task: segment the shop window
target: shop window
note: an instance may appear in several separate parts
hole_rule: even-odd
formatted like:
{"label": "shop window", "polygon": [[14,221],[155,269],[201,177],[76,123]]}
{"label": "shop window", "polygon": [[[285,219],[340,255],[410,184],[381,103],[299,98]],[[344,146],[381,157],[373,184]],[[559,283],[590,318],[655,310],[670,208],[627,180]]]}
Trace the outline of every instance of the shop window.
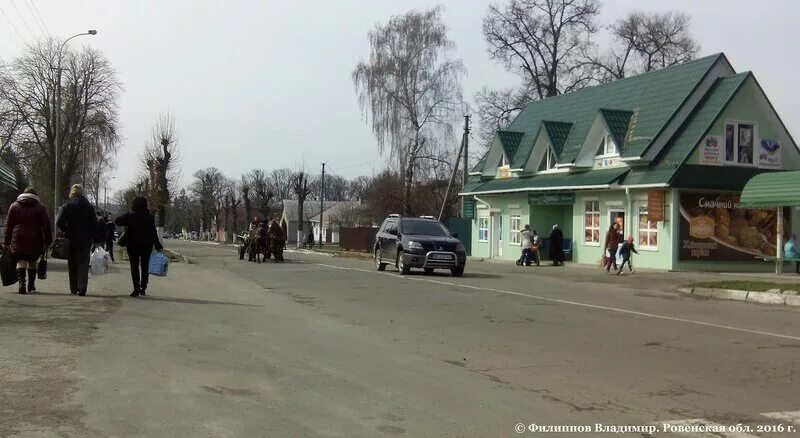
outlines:
{"label": "shop window", "polygon": [[638,227],[638,246],[642,248],[653,249],[657,249],[658,245],[658,231],[657,222],[655,222],[648,220],[648,210],[646,206],[640,206],[638,212],[639,216]]}
{"label": "shop window", "polygon": [[598,148],[597,152],[597,156],[613,156],[618,155],[618,151],[616,145],[610,135],[605,135],[602,139]]}
{"label": "shop window", "polygon": [[489,232],[489,216],[478,216],[478,241],[484,242],[488,242]]}
{"label": "shop window", "polygon": [[754,164],[754,149],[755,139],[757,132],[757,124],[750,122],[743,123],[735,122],[726,122],[725,127],[725,161],[729,163],[747,164],[750,165]]}
{"label": "shop window", "polygon": [[599,201],[585,201],[584,206],[584,243],[591,244],[600,244],[600,205]]}
{"label": "shop window", "polygon": [[520,231],[522,227],[521,223],[522,220],[520,215],[515,214],[510,216],[510,235],[509,242],[510,244],[519,245],[521,241]]}

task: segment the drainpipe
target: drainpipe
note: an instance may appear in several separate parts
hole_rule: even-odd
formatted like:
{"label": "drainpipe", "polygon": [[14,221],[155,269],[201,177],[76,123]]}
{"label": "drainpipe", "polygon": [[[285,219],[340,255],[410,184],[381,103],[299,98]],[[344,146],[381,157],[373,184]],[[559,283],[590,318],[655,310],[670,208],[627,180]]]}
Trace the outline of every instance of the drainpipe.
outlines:
{"label": "drainpipe", "polygon": [[488,258],[493,258],[493,246],[492,242],[493,228],[493,224],[491,220],[492,215],[491,206],[489,203],[483,200],[476,196],[472,196],[475,200],[487,206],[490,214],[489,235],[489,253]]}
{"label": "drainpipe", "polygon": [[[634,214],[631,201],[630,190],[627,186],[625,189],[626,200],[627,202],[626,209],[629,213],[625,221],[625,227],[631,231],[626,234],[624,229],[623,231],[625,235],[623,239],[627,239],[628,236],[633,234],[631,226],[633,218],[638,215],[638,211],[634,216]],[[638,222],[638,217],[636,219]]]}

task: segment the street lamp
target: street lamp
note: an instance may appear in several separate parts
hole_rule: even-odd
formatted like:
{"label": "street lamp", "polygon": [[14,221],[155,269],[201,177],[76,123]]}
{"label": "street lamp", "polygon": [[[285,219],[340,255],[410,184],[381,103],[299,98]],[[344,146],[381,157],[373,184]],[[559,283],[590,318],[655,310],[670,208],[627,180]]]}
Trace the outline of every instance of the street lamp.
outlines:
{"label": "street lamp", "polygon": [[58,55],[56,96],[56,100],[54,144],[54,205],[53,216],[55,224],[58,209],[60,188],[59,187],[60,147],[61,127],[61,79],[62,69],[61,65],[63,49],[67,42],[74,38],[85,35],[96,35],[98,31],[91,29],[86,32],[74,35],[68,38],[60,45]]}
{"label": "street lamp", "polygon": [[108,211],[108,202],[107,193],[109,182],[114,179],[116,179],[116,176],[114,176],[106,180],[104,194],[104,209],[107,213]]}

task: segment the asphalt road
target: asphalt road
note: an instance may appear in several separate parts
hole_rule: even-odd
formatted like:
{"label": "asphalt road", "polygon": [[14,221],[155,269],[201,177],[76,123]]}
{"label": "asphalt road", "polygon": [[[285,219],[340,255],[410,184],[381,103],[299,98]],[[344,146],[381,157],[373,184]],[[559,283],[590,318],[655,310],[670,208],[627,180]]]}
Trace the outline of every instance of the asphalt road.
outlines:
{"label": "asphalt road", "polygon": [[[173,264],[168,279],[155,279],[146,299],[126,299],[126,271],[108,274],[105,288],[87,301],[95,311],[87,315],[96,331],[70,351],[76,359],[58,370],[72,376],[53,403],[81,412],[59,431],[65,436],[366,436],[526,436],[515,432],[516,424],[562,427],[672,424],[676,427],[742,425],[751,428],[742,434],[657,434],[661,436],[800,436],[785,430],[790,426],[800,429],[800,313],[796,309],[692,298],[642,283],[634,276],[594,283],[487,264],[469,264],[464,278],[419,274],[403,277],[390,269],[379,274],[369,262],[289,252],[286,264],[239,262],[232,247],[172,241],[167,246],[192,258],[193,264]],[[7,409],[29,428],[6,427],[18,436],[48,436],[60,426]],[[759,433],[759,427],[782,424],[785,433]],[[557,436],[588,436],[574,430]]]}

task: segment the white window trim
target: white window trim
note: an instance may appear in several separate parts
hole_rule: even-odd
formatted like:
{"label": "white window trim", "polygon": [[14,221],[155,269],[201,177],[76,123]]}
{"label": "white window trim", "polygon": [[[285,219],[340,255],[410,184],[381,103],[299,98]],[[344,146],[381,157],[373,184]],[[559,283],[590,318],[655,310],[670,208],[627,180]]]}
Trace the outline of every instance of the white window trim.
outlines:
{"label": "white window trim", "polygon": [[[644,203],[636,203],[636,236],[637,249],[644,251],[651,252],[658,252],[658,245],[654,246],[646,245],[638,245],[640,235],[640,231],[643,231],[640,227],[640,220],[641,208],[644,208],[647,212],[647,206],[646,202]],[[655,222],[655,228],[650,229],[646,229],[649,233],[654,231],[657,239],[660,243],[660,231],[659,227],[658,222]]]}
{"label": "white window trim", "polygon": [[[603,148],[604,154],[595,155],[595,159],[615,158],[620,156],[619,148],[611,137],[610,134],[606,134],[603,138]],[[614,145],[614,152],[607,152],[608,148],[608,144],[609,142]]]}
{"label": "white window trim", "polygon": [[[487,243],[489,242],[489,231],[491,224],[490,217],[487,213],[486,215],[478,215],[477,227],[478,233],[478,242]],[[486,229],[486,239],[481,239],[480,237],[482,229]],[[481,219],[486,219],[486,228],[482,228],[481,229],[480,223]]]}
{"label": "white window trim", "polygon": [[[731,119],[725,119],[723,127],[723,140],[722,161],[726,166],[743,167],[758,167],[758,164],[756,155],[759,142],[759,123],[754,121]],[[752,163],[740,163],[738,155],[739,151],[738,143],[739,137],[739,126],[744,124],[753,126],[753,150]],[[733,148],[734,156],[734,161],[729,161],[725,159],[725,155],[727,146],[725,143],[727,139],[727,125],[734,125],[734,144]]]}
{"label": "white window trim", "polygon": [[[513,212],[509,212],[509,245],[520,246],[521,244],[521,238],[520,234],[522,225],[522,218],[521,211],[517,211]],[[514,229],[512,224],[515,217],[519,218],[519,223],[518,225],[520,229]],[[519,240],[516,242],[512,241],[515,239]]]}
{"label": "white window trim", "polygon": [[[602,239],[602,205],[599,200],[599,198],[581,198],[581,206],[583,207],[581,216],[583,240],[582,238],[582,246],[593,247],[600,247]],[[597,202],[597,213],[599,221],[598,228],[598,242],[586,242],[586,232],[587,228],[585,224],[586,208],[586,202]]]}

